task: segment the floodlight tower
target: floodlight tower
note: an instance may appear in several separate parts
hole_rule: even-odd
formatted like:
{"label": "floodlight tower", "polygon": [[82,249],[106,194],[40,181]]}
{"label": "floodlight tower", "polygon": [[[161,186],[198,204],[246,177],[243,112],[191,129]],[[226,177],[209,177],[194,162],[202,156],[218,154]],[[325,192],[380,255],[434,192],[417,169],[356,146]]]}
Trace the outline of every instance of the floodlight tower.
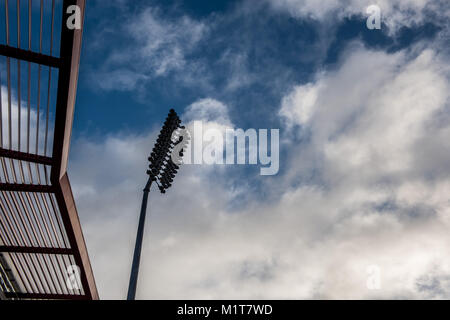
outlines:
{"label": "floodlight tower", "polygon": [[150,163],[147,173],[149,177],[143,191],[143,197],[142,201],[138,228],[129,285],[128,291],[127,300],[135,300],[136,291],[140,260],[143,237],[148,197],[152,183],[156,183],[161,193],[166,193],[166,190],[172,186],[173,180],[176,174],[179,169],[179,165],[173,162],[172,157],[172,153],[177,145],[182,144],[175,150],[180,150],[178,156],[182,158],[184,149],[189,142],[189,138],[183,139],[183,135],[180,134],[180,130],[185,129],[181,124],[181,121],[175,111],[171,109],[160,133],[150,156],[148,159]]}

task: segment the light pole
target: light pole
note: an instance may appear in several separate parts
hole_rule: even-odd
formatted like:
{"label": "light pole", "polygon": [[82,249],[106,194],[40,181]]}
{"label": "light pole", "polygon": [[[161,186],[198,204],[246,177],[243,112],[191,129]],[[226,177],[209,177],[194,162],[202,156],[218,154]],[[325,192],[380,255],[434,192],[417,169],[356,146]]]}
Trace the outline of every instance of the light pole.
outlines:
{"label": "light pole", "polygon": [[171,187],[174,178],[179,168],[172,160],[171,154],[177,144],[183,143],[179,156],[182,156],[184,147],[188,143],[187,139],[183,142],[183,136],[174,135],[176,141],[173,141],[173,133],[180,129],[185,129],[180,125],[181,121],[174,110],[171,109],[157,140],[152,152],[148,159],[150,163],[147,173],[149,177],[143,191],[143,196],[137,233],[128,291],[127,300],[135,300],[141,253],[148,197],[152,183],[156,183],[161,193],[165,193],[167,189]]}

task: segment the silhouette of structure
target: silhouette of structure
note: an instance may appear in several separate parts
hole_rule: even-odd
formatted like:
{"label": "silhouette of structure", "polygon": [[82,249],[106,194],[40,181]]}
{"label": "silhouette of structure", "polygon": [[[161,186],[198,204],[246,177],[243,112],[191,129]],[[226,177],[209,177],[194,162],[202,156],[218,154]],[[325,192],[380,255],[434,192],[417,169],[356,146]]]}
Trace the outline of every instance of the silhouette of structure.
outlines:
{"label": "silhouette of structure", "polygon": [[[0,299],[98,299],[98,294],[67,173],[68,158],[76,94],[85,4],[85,0],[43,1],[20,0],[12,1],[4,0],[5,34],[0,36],[0,239]],[[76,12],[67,9],[74,5],[80,9],[81,29],[70,30],[65,22]]]}
{"label": "silhouette of structure", "polygon": [[161,193],[165,193],[172,185],[173,181],[180,167],[172,161],[172,152],[176,152],[175,147],[179,144],[179,156],[182,157],[184,148],[187,146],[188,138],[183,140],[183,135],[180,135],[179,129],[185,129],[181,125],[181,121],[175,111],[171,109],[160,133],[150,156],[148,159],[150,163],[147,173],[149,176],[145,187],[142,202],[138,228],[131,272],[127,298],[127,300],[135,300],[141,253],[148,197],[152,183],[156,183]]}

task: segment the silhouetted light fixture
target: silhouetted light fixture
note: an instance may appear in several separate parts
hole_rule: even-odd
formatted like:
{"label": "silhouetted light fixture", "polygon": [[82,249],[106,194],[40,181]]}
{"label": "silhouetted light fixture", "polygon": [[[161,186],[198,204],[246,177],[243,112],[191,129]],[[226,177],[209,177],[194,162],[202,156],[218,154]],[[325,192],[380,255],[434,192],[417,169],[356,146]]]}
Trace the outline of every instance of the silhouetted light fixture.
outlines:
{"label": "silhouetted light fixture", "polygon": [[[154,181],[158,186],[161,193],[166,193],[166,190],[172,186],[175,176],[179,169],[179,165],[175,164],[172,160],[172,151],[180,150],[178,156],[182,158],[184,149],[189,142],[189,138],[184,139],[180,132],[180,129],[186,129],[181,125],[181,121],[175,111],[171,109],[168,116],[165,121],[162,129],[158,137],[155,145],[148,159],[150,163],[148,172],[149,178],[143,191],[144,193],[142,201],[140,216],[138,228],[131,272],[127,298],[129,300],[135,299],[141,252],[144,229],[148,196],[151,185]],[[179,146],[175,149],[178,144]]]}

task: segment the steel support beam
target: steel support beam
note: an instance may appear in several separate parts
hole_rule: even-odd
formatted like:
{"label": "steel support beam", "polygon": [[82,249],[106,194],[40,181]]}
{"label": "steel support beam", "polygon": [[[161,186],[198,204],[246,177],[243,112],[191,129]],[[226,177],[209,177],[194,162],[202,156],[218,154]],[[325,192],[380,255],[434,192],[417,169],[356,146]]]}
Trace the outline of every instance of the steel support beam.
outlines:
{"label": "steel support beam", "polygon": [[[80,278],[83,289],[83,295],[69,295],[26,293],[5,293],[9,299],[99,299],[98,294],[83,235],[67,173],[67,167],[77,87],[82,37],[86,0],[63,0],[62,25],[60,47],[60,57],[57,58],[7,46],[0,46],[0,54],[8,57],[58,68],[58,87],[56,97],[56,107],[54,123],[53,150],[51,158],[27,154],[15,151],[0,149],[0,158],[8,158],[51,166],[50,181],[51,186],[22,185],[18,184],[0,184],[0,190],[15,191],[53,193],[57,203],[58,209],[71,249],[45,248],[9,248],[3,245],[1,249],[7,252],[13,252],[51,254],[71,254],[80,270]],[[68,8],[74,5],[79,7],[81,12],[81,28],[72,30],[66,27],[66,21],[71,17],[72,13],[68,13]]]}
{"label": "steel support beam", "polygon": [[63,27],[61,33],[61,39],[60,54],[61,66],[59,71],[58,88],[56,104],[55,125],[53,147],[53,163],[51,171],[51,183],[56,187],[55,195],[61,216],[69,241],[71,248],[77,249],[73,252],[75,261],[81,272],[80,277],[87,299],[99,299],[94,277],[90,262],[72,192],[67,173],[67,168],[76,96],[81,49],[82,37],[82,29],[69,30],[64,23],[69,19],[70,15],[67,11],[68,6],[77,5],[81,10],[81,26],[84,22],[85,0],[64,0],[63,5]]}
{"label": "steel support beam", "polygon": [[80,276],[82,285],[87,296],[91,299],[98,300],[99,298],[96,286],[93,272],[91,266],[81,227],[71,188],[67,174],[65,174],[56,187],[55,195],[59,208],[62,220],[65,227],[71,248],[78,248],[73,253],[75,261],[81,272]]}
{"label": "steel support beam", "polygon": [[71,30],[66,27],[65,23],[70,16],[67,12],[67,8],[72,5],[77,5],[81,10],[81,24],[83,27],[85,6],[85,0],[64,0],[63,5],[63,26],[61,34],[61,44],[60,51],[61,67],[59,73],[57,98],[56,103],[55,126],[54,132],[53,153],[54,164],[51,173],[51,181],[58,182],[67,171],[67,167],[71,136],[76,96],[82,41],[82,28],[79,30]]}
{"label": "steel support beam", "polygon": [[60,68],[60,59],[58,58],[42,54],[5,45],[0,45],[0,55],[24,61],[28,61],[34,63],[43,65],[55,68]]}
{"label": "steel support beam", "polygon": [[35,254],[39,254],[60,255],[71,255],[73,254],[73,250],[68,248],[57,248],[35,247],[30,247],[8,246],[0,246],[0,253],[16,253]]}
{"label": "steel support beam", "polygon": [[45,193],[54,193],[55,188],[53,186],[49,185],[44,185],[22,184],[18,184],[0,183],[0,191],[26,192]]}
{"label": "steel support beam", "polygon": [[4,294],[7,299],[19,299],[40,300],[88,300],[89,298],[85,295],[79,295],[57,294],[51,294],[29,293],[21,293],[19,292],[17,293],[8,292]]}
{"label": "steel support beam", "polygon": [[47,165],[52,165],[52,158],[44,156],[36,155],[22,152],[9,150],[1,148],[0,149],[0,157],[9,158],[24,161],[40,164]]}

